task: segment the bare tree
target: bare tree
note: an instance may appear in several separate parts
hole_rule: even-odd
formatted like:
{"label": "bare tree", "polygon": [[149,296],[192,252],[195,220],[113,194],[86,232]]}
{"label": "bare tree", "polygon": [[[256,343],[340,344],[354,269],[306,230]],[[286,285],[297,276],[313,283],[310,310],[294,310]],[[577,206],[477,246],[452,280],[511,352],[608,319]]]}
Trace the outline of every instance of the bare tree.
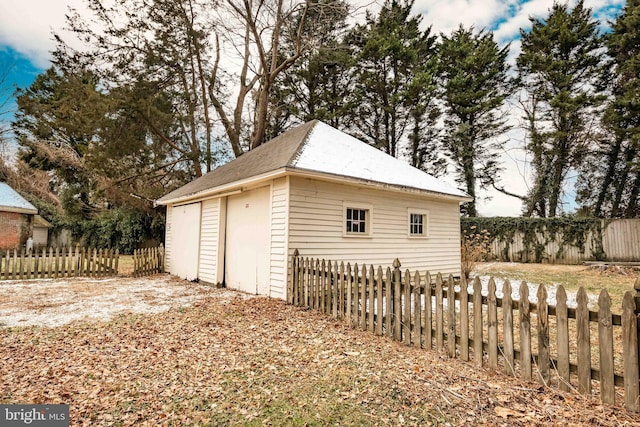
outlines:
{"label": "bare tree", "polygon": [[[225,9],[221,12],[225,18],[225,40],[238,54],[241,64],[236,87],[237,95],[234,105],[226,105],[218,92],[210,91],[211,100],[223,124],[235,155],[239,157],[244,151],[241,140],[248,108],[252,108],[252,129],[247,148],[252,149],[265,142],[270,96],[278,75],[293,66],[306,52],[318,47],[321,40],[316,33],[330,17],[349,9],[345,2],[337,0],[279,0],[275,2],[266,0],[227,0]],[[221,51],[218,47],[214,78],[218,78]],[[252,96],[253,105],[248,105],[248,95]],[[314,20],[309,20],[308,16],[313,16]]]}

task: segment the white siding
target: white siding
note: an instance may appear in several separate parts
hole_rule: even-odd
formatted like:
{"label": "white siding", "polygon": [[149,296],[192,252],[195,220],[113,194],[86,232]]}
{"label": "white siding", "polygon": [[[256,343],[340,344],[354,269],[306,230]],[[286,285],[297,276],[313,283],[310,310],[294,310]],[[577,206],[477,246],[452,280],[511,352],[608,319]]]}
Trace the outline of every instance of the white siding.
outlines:
{"label": "white siding", "polygon": [[287,270],[287,235],[288,205],[288,178],[281,178],[273,182],[271,196],[271,207],[272,211],[271,215],[270,272],[270,296],[277,298],[286,299]]}
{"label": "white siding", "polygon": [[[460,274],[460,243],[459,204],[454,201],[445,201],[425,196],[379,190],[292,177],[290,182],[289,255],[297,248],[302,256],[341,261],[390,266],[394,258],[399,258],[403,269],[418,269],[422,271]],[[370,237],[357,237],[343,236],[344,218],[344,201],[371,205],[373,221]],[[409,238],[408,233],[408,207],[429,211],[428,238]]]}
{"label": "white siding", "polygon": [[215,284],[219,281],[218,276],[218,261],[219,257],[218,253],[219,243],[220,217],[220,208],[221,198],[204,200],[202,204],[201,228],[200,245],[200,257],[198,277],[201,281],[211,284]]}
{"label": "white siding", "polygon": [[165,241],[165,271],[170,273],[171,269],[172,249],[172,216],[173,206],[167,206],[166,215]]}

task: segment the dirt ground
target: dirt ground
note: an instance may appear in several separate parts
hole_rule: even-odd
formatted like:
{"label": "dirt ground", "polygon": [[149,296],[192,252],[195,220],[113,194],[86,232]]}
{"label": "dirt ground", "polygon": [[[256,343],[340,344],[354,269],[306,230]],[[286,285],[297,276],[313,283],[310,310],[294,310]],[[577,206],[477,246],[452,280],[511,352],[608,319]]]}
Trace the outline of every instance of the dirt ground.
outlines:
{"label": "dirt ground", "polygon": [[[0,283],[0,309],[5,327],[0,328],[0,403],[69,403],[72,425],[90,426],[151,425],[620,425],[640,425],[640,416],[624,411],[621,404],[604,406],[595,398],[566,393],[532,382],[528,383],[457,360],[449,360],[444,354],[410,347],[354,329],[318,313],[289,306],[282,301],[198,285],[162,275],[144,279],[74,280],[43,283]],[[7,324],[27,325],[15,312],[25,312],[64,326],[46,327],[15,327]]]}
{"label": "dirt ground", "polygon": [[[89,278],[45,279],[22,281],[0,281],[0,326],[43,326],[52,327],[61,326],[74,321],[106,321],[121,313],[156,313],[166,311],[172,308],[187,307],[211,294],[213,290],[210,286],[206,286],[181,280],[169,275],[157,275],[150,277],[140,278],[120,277],[93,279]],[[237,293],[229,291],[225,293],[217,293],[218,298],[236,297]]]}

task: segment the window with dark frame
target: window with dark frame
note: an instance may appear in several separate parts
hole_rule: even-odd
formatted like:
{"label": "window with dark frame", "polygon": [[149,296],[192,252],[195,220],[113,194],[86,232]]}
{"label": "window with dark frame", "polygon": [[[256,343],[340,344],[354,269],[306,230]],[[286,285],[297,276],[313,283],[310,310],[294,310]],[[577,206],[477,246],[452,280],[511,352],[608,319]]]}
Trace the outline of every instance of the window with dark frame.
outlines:
{"label": "window with dark frame", "polygon": [[422,209],[418,209],[410,208],[406,210],[408,214],[407,219],[409,223],[409,230],[408,228],[409,237],[427,237],[428,232],[429,228],[429,211]]}
{"label": "window with dark frame", "polygon": [[367,233],[367,209],[350,208],[346,208],[346,233],[359,233],[363,234]]}
{"label": "window with dark frame", "polygon": [[424,214],[411,214],[409,220],[409,226],[410,234],[416,236],[424,236]]}

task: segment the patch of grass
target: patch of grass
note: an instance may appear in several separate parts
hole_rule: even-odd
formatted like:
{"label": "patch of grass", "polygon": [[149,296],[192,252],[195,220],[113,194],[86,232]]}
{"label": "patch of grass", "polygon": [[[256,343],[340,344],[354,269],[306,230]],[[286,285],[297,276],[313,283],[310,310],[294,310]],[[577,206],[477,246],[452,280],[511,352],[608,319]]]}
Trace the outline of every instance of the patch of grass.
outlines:
{"label": "patch of grass", "polygon": [[134,265],[133,260],[133,255],[120,255],[118,263],[118,274],[122,276],[128,276],[133,274]]}
{"label": "patch of grass", "polygon": [[[226,380],[222,382],[224,399],[199,405],[201,409],[210,407],[211,418],[205,425],[217,425],[223,424],[252,426],[271,425],[304,425],[311,426],[334,425],[370,425],[382,422],[388,424],[399,424],[403,419],[413,424],[426,425],[453,420],[438,413],[432,413],[432,408],[427,404],[420,404],[398,389],[395,398],[390,391],[381,392],[380,378],[363,379],[354,382],[349,370],[328,371],[326,376],[315,378],[313,382],[295,380],[295,375],[290,368],[281,367],[277,370],[256,372],[257,378],[248,377],[240,373],[229,373],[225,375]],[[283,375],[290,378],[289,386],[283,389],[274,385],[282,381]],[[189,397],[184,400],[193,402]]]}
{"label": "patch of grass", "polygon": [[504,263],[492,262],[478,264],[476,270],[477,274],[518,281],[524,281],[531,284],[556,285],[562,285],[569,291],[577,292],[582,285],[589,294],[598,295],[604,288],[608,291],[612,301],[612,306],[616,312],[620,312],[623,296],[626,291],[634,291],[635,280],[640,276],[636,273],[623,274],[599,271],[583,265],[558,265],[523,263]]}

